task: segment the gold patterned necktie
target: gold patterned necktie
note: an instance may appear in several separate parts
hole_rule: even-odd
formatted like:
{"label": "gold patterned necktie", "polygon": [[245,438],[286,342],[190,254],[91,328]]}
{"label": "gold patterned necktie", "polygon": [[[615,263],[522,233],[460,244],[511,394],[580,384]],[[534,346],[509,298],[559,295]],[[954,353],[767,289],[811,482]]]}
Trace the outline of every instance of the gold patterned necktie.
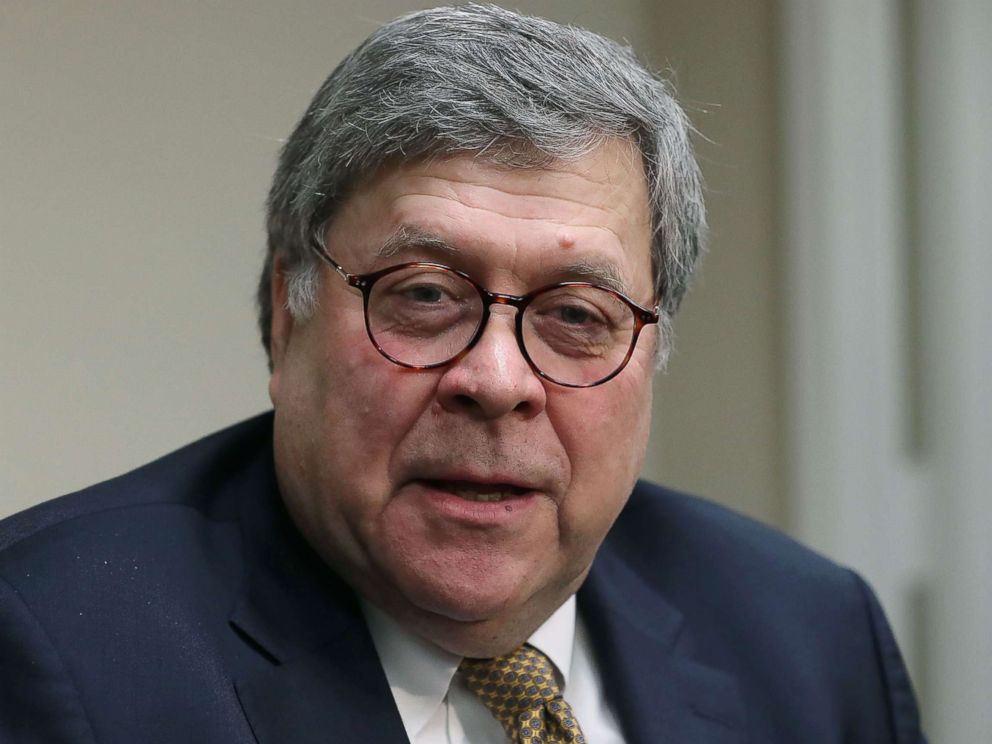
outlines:
{"label": "gold patterned necktie", "polygon": [[507,655],[490,659],[464,659],[460,667],[469,689],[477,695],[503,727],[514,744],[585,744],[586,740],[568,703],[563,699],[549,658],[533,647],[525,644]]}

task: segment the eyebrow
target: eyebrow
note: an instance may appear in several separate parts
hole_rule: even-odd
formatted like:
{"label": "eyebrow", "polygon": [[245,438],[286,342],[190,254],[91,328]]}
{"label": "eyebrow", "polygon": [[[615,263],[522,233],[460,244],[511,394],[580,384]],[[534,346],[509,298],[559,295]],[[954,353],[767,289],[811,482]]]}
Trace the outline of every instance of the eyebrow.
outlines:
{"label": "eyebrow", "polygon": [[[449,257],[459,256],[460,252],[454,245],[436,233],[411,225],[400,225],[384,242],[376,252],[377,258],[389,258],[406,253],[425,250]],[[585,281],[605,287],[630,297],[631,289],[616,266],[608,263],[580,260],[558,268],[555,273],[566,281]]]}
{"label": "eyebrow", "polygon": [[582,281],[586,281],[608,288],[630,297],[630,288],[615,265],[585,261],[579,261],[560,268],[559,274]]}
{"label": "eyebrow", "polygon": [[415,227],[407,225],[402,225],[390,235],[376,253],[377,258],[388,258],[416,250],[428,250],[448,256],[458,255],[459,251],[449,242],[437,234]]}

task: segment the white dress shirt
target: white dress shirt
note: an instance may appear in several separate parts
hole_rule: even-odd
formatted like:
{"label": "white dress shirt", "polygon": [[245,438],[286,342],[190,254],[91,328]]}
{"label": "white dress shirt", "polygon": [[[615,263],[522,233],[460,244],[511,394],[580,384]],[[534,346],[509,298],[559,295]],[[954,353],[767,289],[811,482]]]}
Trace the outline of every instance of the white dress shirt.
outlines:
{"label": "white dress shirt", "polygon": [[[411,744],[506,744],[509,740],[501,726],[475,694],[468,690],[457,670],[462,659],[411,633],[382,611],[368,603],[363,603],[366,620],[406,731]],[[574,595],[560,607],[527,641],[551,659],[558,672],[563,696],[571,706],[587,740],[592,744],[624,744],[616,717],[608,706],[586,629],[577,614]]]}

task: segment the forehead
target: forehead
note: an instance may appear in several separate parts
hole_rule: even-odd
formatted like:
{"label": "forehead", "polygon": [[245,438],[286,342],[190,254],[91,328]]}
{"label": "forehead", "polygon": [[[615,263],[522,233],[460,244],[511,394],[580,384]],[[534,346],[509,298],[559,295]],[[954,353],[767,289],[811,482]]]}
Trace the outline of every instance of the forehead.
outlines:
{"label": "forehead", "polygon": [[339,211],[327,235],[329,249],[360,271],[371,270],[371,262],[404,254],[450,258],[472,269],[483,268],[513,274],[522,280],[563,271],[563,267],[599,266],[619,278],[629,292],[650,285],[650,218],[646,182],[639,152],[627,142],[611,141],[575,161],[558,161],[541,168],[509,168],[470,154],[406,163],[386,170],[357,188]]}

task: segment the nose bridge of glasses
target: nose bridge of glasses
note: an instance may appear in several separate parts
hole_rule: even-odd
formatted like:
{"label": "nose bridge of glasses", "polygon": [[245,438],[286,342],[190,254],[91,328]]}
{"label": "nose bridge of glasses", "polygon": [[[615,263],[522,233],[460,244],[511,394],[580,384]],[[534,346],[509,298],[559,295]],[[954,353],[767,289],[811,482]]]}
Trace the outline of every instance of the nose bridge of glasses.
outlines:
{"label": "nose bridge of glasses", "polygon": [[[524,348],[523,339],[520,332],[520,317],[527,304],[528,298],[519,296],[492,292],[481,288],[481,294],[484,300],[484,318],[475,341],[481,340],[483,336],[491,335],[492,327],[500,324],[492,322],[495,315],[504,315],[506,326],[504,333],[509,333],[513,338],[513,343],[529,366],[533,366]],[[469,348],[476,346],[474,341]]]}
{"label": "nose bridge of glasses", "polygon": [[[497,293],[482,289],[484,300],[486,320],[486,326],[491,325],[488,321],[495,315],[505,314],[512,324],[511,329],[519,346],[523,351],[523,340],[519,332],[520,317],[524,310],[529,299],[528,297]],[[506,309],[493,312],[496,306]],[[516,310],[514,315],[511,309]],[[481,330],[484,334],[486,328]],[[516,315],[515,320],[511,317]]]}
{"label": "nose bridge of glasses", "polygon": [[508,295],[495,295],[490,293],[487,298],[486,306],[484,312],[485,316],[483,321],[484,325],[479,335],[486,333],[490,326],[499,325],[493,322],[497,316],[504,316],[507,329],[516,336],[517,317],[522,312],[523,308],[518,298]]}
{"label": "nose bridge of glasses", "polygon": [[522,312],[528,299],[526,296],[520,296],[493,292],[486,290],[482,290],[485,304],[490,311],[494,305],[501,305],[515,308],[518,312]]}

